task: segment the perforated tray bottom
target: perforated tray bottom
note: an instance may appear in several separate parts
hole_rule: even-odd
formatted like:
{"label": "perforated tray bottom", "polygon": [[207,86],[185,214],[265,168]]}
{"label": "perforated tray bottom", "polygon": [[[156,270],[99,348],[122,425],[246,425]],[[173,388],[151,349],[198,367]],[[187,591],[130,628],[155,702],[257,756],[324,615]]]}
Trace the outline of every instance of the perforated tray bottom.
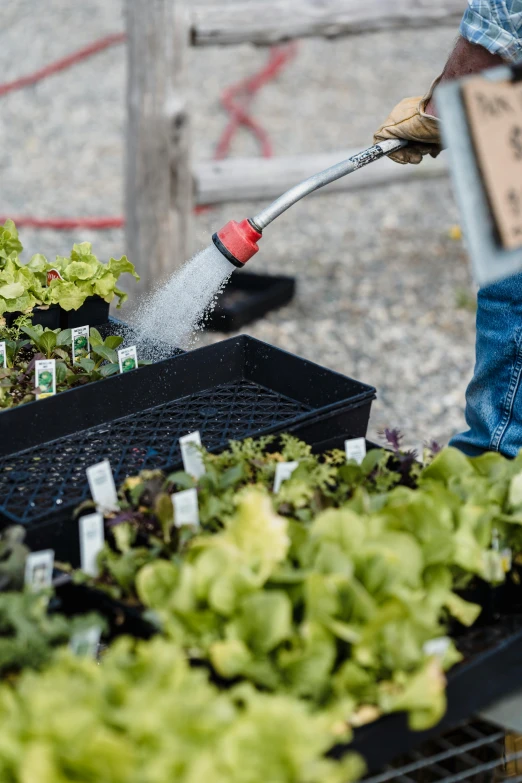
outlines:
{"label": "perforated tray bottom", "polygon": [[180,461],[178,437],[198,429],[205,446],[211,449],[224,445],[231,439],[238,439],[294,419],[298,414],[310,411],[311,407],[249,381],[241,380],[214,387],[103,425],[0,459],[0,509],[10,520],[26,524],[66,506],[78,504],[90,496],[85,473],[87,467],[106,458],[110,460],[117,487],[126,477],[142,470],[177,465]]}

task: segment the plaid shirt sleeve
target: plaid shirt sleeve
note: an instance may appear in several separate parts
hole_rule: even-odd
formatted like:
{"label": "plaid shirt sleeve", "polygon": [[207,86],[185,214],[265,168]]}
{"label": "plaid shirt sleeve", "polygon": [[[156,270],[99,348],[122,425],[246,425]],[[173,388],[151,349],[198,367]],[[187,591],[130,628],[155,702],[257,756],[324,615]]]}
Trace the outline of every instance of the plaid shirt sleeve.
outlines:
{"label": "plaid shirt sleeve", "polygon": [[522,0],[468,0],[468,7],[464,15],[460,29],[461,35],[470,42],[482,46],[492,53],[497,54],[512,62],[522,60]]}

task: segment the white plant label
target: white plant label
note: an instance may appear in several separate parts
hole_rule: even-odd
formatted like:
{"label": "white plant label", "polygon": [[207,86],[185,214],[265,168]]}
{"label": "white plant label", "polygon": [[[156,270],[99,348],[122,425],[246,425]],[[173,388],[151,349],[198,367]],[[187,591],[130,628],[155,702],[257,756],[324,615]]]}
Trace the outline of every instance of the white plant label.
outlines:
{"label": "white plant label", "polygon": [[82,358],[90,358],[90,351],[89,336],[90,338],[89,325],[73,328],[71,332],[72,338],[72,349],[73,363],[75,363]]}
{"label": "white plant label", "polygon": [[511,548],[505,548],[500,553],[502,563],[502,567],[505,574],[507,574],[512,570],[513,560],[513,554]]}
{"label": "white plant label", "polygon": [[104,545],[104,516],[100,513],[96,513],[80,517],[79,522],[80,551],[81,563],[81,570],[88,575],[94,577],[98,576],[98,569],[97,558]]}
{"label": "white plant label", "polygon": [[179,443],[185,472],[197,480],[205,474],[205,468],[200,450],[202,444],[199,430],[179,438]]}
{"label": "white plant label", "polygon": [[87,477],[92,497],[98,509],[105,511],[114,511],[118,509],[118,502],[117,493],[109,460],[107,459],[90,467],[86,471]]}
{"label": "white plant label", "polygon": [[51,587],[53,574],[54,562],[54,551],[49,549],[31,553],[27,557],[25,567],[25,584],[31,591],[36,592]]}
{"label": "white plant label", "polygon": [[199,527],[199,511],[197,490],[194,488],[172,494],[172,499],[174,511],[174,523],[176,527],[190,526],[195,527]]}
{"label": "white plant label", "polygon": [[56,360],[39,360],[35,362],[35,388],[40,390],[37,395],[37,399],[42,399],[56,394]]}
{"label": "white plant label", "polygon": [[445,657],[451,642],[449,637],[439,637],[426,642],[423,647],[423,651],[427,656],[439,658],[441,661]]}
{"label": "white plant label", "polygon": [[118,356],[120,369],[120,373],[125,373],[136,369],[138,366],[137,350],[136,346],[126,348],[118,350]]}
{"label": "white plant label", "polygon": [[299,465],[299,461],[293,461],[295,462],[277,463],[273,487],[273,491],[276,495],[280,490],[282,483],[290,478]]}
{"label": "white plant label", "polygon": [[3,342],[0,342],[0,369],[2,368],[6,368],[7,366],[7,356],[6,345],[5,341],[1,341]]}
{"label": "white plant label", "polygon": [[80,657],[85,657],[96,658],[98,653],[102,630],[100,626],[95,625],[75,633],[70,640],[70,648],[74,654]]}
{"label": "white plant label", "polygon": [[345,449],[347,461],[353,460],[359,465],[361,465],[367,453],[365,438],[356,438],[356,439],[345,440]]}

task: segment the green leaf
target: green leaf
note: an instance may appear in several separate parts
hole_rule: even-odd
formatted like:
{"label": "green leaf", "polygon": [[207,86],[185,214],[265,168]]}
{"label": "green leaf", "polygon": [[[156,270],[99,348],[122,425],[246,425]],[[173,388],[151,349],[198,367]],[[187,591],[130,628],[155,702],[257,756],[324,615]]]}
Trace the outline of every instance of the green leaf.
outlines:
{"label": "green leaf", "polygon": [[247,647],[242,641],[236,639],[234,640],[214,642],[210,647],[209,653],[211,662],[214,668],[220,676],[231,679],[243,674],[248,665],[252,662],[252,656]]}
{"label": "green leaf", "polygon": [[45,273],[49,266],[47,260],[45,256],[41,254],[34,254],[27,265],[30,270],[35,273]]}
{"label": "green leaf", "polygon": [[179,576],[178,571],[174,565],[162,560],[144,566],[140,571],[136,579],[136,588],[138,596],[143,605],[153,609],[161,609],[167,607],[178,584]]}
{"label": "green leaf", "polygon": [[246,597],[241,602],[238,615],[230,628],[229,633],[242,641],[257,654],[265,654],[270,652],[285,640],[290,638],[292,634],[292,605],[287,594],[280,591],[272,591],[270,592],[260,592]]}
{"label": "green leaf", "polygon": [[118,362],[118,356],[115,350],[109,348],[104,345],[99,345],[93,346],[91,340],[91,352],[101,358],[110,362],[114,364]]}
{"label": "green leaf", "polygon": [[116,278],[110,272],[106,272],[94,282],[93,289],[93,293],[101,297],[106,301],[111,301],[114,295],[114,291],[116,283]]}
{"label": "green leaf", "polygon": [[57,340],[57,335],[52,331],[46,331],[40,336],[39,344],[42,349],[49,357],[56,346]]}
{"label": "green leaf", "polygon": [[119,364],[108,364],[102,366],[99,370],[100,374],[105,378],[110,377],[119,373]]}
{"label": "green leaf", "polygon": [[94,369],[96,364],[94,360],[84,357],[77,361],[77,365],[84,369],[87,373],[91,373]]}
{"label": "green leaf", "polygon": [[16,299],[24,294],[25,290],[23,284],[14,282],[9,284],[0,285],[0,297],[7,299]]}
{"label": "green leaf", "polygon": [[57,336],[57,346],[72,346],[72,329],[66,329],[60,331]]}
{"label": "green leaf", "polygon": [[124,341],[123,337],[116,335],[109,335],[104,342],[105,346],[111,349],[117,349]]}
{"label": "green leaf", "polygon": [[108,263],[108,270],[118,279],[121,274],[125,273],[129,273],[133,275],[138,282],[140,280],[140,276],[136,272],[134,265],[130,262],[126,256],[123,256],[119,259],[111,258]]}
{"label": "green leaf", "polygon": [[92,279],[96,274],[99,264],[94,261],[76,261],[69,264],[65,270],[63,276],[65,280],[70,281],[82,280],[83,281]]}
{"label": "green leaf", "polygon": [[66,379],[67,373],[67,367],[64,362],[56,361],[56,380],[57,384],[63,383]]}
{"label": "green leaf", "polygon": [[95,346],[102,345],[104,342],[102,337],[99,331],[96,328],[92,327],[90,329],[90,340],[91,346]]}
{"label": "green leaf", "polygon": [[87,291],[82,291],[74,282],[62,281],[57,280],[52,283],[52,292],[54,301],[60,305],[65,311],[75,310],[79,309],[84,303],[88,295]]}

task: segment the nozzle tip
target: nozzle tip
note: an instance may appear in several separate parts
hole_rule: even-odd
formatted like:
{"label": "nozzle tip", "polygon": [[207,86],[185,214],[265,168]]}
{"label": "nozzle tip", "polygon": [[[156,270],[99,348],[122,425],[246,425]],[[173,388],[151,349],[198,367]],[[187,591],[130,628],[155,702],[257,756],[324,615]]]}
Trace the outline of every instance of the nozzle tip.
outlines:
{"label": "nozzle tip", "polygon": [[262,234],[256,229],[247,218],[240,223],[235,221],[231,221],[212,237],[214,243],[223,255],[234,265],[239,268],[243,267],[245,263],[253,257],[259,250],[257,242],[262,238]]}

